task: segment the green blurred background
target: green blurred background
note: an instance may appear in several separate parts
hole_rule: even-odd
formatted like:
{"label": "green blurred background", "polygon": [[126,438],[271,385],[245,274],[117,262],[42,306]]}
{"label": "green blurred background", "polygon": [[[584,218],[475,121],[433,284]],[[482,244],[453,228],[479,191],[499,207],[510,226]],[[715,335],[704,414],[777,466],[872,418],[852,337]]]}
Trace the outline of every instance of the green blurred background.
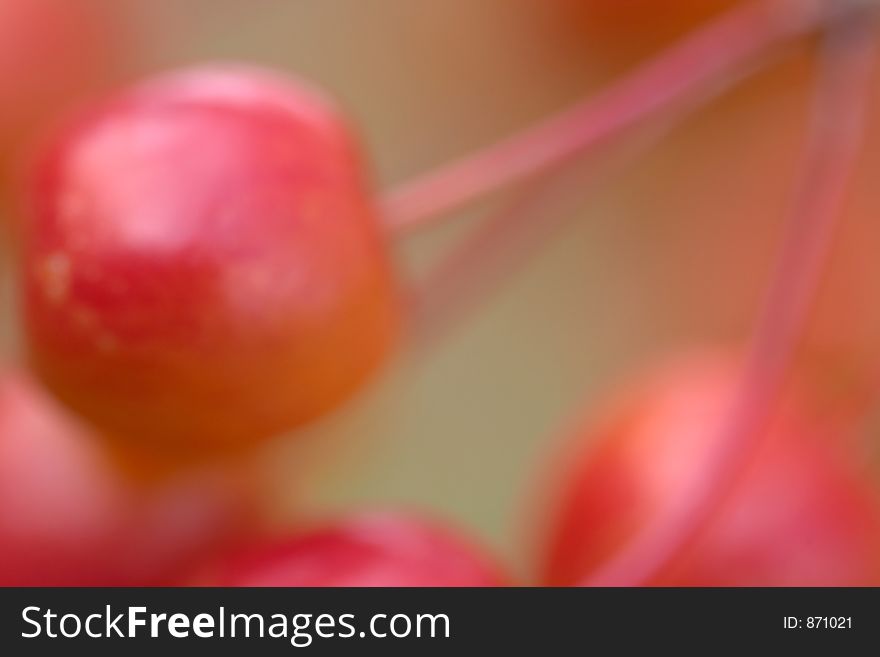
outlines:
{"label": "green blurred background", "polygon": [[[802,53],[752,80],[669,136],[662,144],[597,190],[567,192],[577,201],[565,206],[573,220],[531,263],[465,323],[429,349],[407,351],[376,386],[339,415],[269,445],[261,456],[271,483],[267,492],[276,521],[286,524],[298,514],[390,505],[433,509],[475,532],[521,570],[527,560],[529,519],[551,451],[564,440],[566,426],[630,372],[654,358],[695,344],[742,339],[768,268],[797,159],[806,110],[808,58]],[[341,101],[361,135],[380,191],[424,170],[502,138],[596,90],[688,25],[674,23],[647,37],[643,27],[620,25],[619,40],[586,17],[564,0],[109,0],[132,12],[137,60],[126,66],[128,76],[211,60],[243,60],[298,73],[323,87]],[[880,320],[861,295],[878,276],[870,241],[876,238],[877,195],[866,173],[859,182],[849,221],[819,307],[811,346],[821,360],[845,347],[855,363],[868,359]],[[397,243],[401,268],[412,276],[480,216],[475,210],[452,226]],[[3,345],[15,353],[11,294],[6,292]],[[878,170],[877,147],[870,147],[864,171]]]}

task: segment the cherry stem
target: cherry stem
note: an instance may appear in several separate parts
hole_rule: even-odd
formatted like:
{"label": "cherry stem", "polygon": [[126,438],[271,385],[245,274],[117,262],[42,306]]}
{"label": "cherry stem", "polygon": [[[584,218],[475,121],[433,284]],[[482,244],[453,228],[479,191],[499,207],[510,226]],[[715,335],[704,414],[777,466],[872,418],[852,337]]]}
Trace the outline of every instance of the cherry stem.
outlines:
{"label": "cherry stem", "polygon": [[733,10],[652,59],[634,72],[598,94],[518,135],[402,184],[388,193],[384,201],[385,218],[392,231],[408,231],[429,226],[438,218],[503,187],[528,179],[622,133],[685,97],[714,84],[728,73],[769,50],[815,30],[864,1],[842,3],[832,0],[756,0]]}
{"label": "cherry stem", "polygon": [[[607,157],[588,162],[586,168],[569,166],[563,171],[546,174],[531,182],[516,193],[513,199],[498,212],[489,217],[431,267],[413,291],[412,325],[411,330],[413,344],[417,347],[442,339],[475,309],[484,307],[483,302],[514,275],[555,235],[579,214],[566,207],[572,200],[570,190],[576,190],[579,199],[613,173],[658,143],[689,113],[685,112],[656,125]],[[701,99],[700,106],[710,98]]]}
{"label": "cherry stem", "polygon": [[875,53],[875,37],[865,29],[864,16],[856,15],[826,31],[820,75],[815,93],[812,126],[780,254],[752,336],[749,350],[731,405],[711,439],[712,446],[706,464],[689,483],[677,503],[651,523],[605,565],[582,582],[588,586],[628,586],[648,584],[690,546],[726,499],[761,441],[783,387],[814,298],[842,210],[849,181],[856,166],[871,87],[870,79]]}
{"label": "cherry stem", "polygon": [[614,144],[606,144],[589,152],[586,172],[569,162],[544,172],[518,190],[513,199],[498,212],[485,220],[430,268],[414,289],[411,332],[415,346],[440,339],[501,286],[578,213],[566,211],[567,190],[577,188],[579,198],[614,173],[660,142],[677,126],[752,73],[767,66],[772,58],[744,59],[738,67],[733,65],[713,85],[696,88],[671,102],[653,121],[635,125]]}

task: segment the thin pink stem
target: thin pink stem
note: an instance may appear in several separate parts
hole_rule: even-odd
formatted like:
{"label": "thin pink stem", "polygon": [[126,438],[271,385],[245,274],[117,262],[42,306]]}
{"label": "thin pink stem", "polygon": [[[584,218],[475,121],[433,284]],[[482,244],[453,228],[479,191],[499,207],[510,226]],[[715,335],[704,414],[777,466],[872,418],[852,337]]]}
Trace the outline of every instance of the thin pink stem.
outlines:
{"label": "thin pink stem", "polygon": [[[484,221],[470,234],[466,236],[436,263],[416,286],[413,295],[413,336],[417,347],[427,341],[436,341],[457,325],[473,310],[483,307],[483,303],[521,268],[560,230],[578,214],[568,210],[575,190],[579,199],[598,186],[607,176],[628,163],[663,139],[689,112],[676,113],[674,121],[661,122],[623,148],[616,149],[614,153],[588,162],[586,168],[571,166],[562,171],[546,174],[524,186],[507,205]],[[712,99],[706,97],[689,109],[696,109]]]}
{"label": "thin pink stem", "polygon": [[533,176],[621,133],[685,97],[715,83],[733,69],[777,46],[815,30],[840,9],[840,2],[819,0],[756,0],[736,9],[671,48],[595,97],[586,100],[524,133],[408,182],[389,192],[385,200],[385,216],[391,230],[411,230],[429,225],[433,219],[491,192]]}
{"label": "thin pink stem", "polygon": [[733,67],[712,85],[676,99],[673,110],[644,125],[633,126],[612,148],[597,148],[590,151],[585,172],[573,161],[546,172],[526,184],[500,212],[489,217],[436,263],[413,291],[413,333],[416,345],[443,336],[502,285],[574,217],[574,213],[566,212],[564,207],[571,199],[567,191],[577,187],[579,199],[608,177],[662,140],[676,127],[754,71],[768,65],[770,58],[763,58],[759,61],[743,61],[739,67]]}
{"label": "thin pink stem", "polygon": [[777,267],[752,336],[750,350],[731,407],[712,440],[713,449],[705,466],[701,468],[675,507],[661,516],[583,584],[594,586],[621,586],[642,585],[650,582],[694,541],[702,528],[727,497],[763,436],[767,421],[778,398],[809,313],[840,215],[848,183],[856,165],[868,102],[875,45],[873,36],[858,32],[862,26],[845,23],[827,33],[822,75],[817,87],[812,131]]}

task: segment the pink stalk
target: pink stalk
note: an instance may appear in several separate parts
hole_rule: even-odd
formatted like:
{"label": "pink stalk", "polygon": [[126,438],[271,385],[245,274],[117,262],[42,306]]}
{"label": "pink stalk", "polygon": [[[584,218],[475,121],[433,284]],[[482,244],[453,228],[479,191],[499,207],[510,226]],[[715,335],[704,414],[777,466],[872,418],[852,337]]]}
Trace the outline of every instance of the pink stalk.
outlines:
{"label": "pink stalk", "polygon": [[662,514],[607,563],[583,581],[584,586],[627,586],[648,584],[689,546],[727,497],[760,442],[804,328],[841,212],[849,179],[856,165],[870,90],[870,75],[875,55],[874,35],[862,33],[855,23],[866,17],[854,16],[852,22],[833,27],[826,36],[823,68],[816,92],[813,125],[777,266],[752,336],[750,349],[732,404],[715,434],[708,436],[713,447],[707,461],[668,513]]}
{"label": "pink stalk", "polygon": [[[484,307],[484,302],[506,283],[556,234],[578,215],[569,208],[575,195],[580,200],[609,176],[663,139],[676,125],[690,115],[689,111],[676,112],[672,120],[662,121],[614,153],[589,161],[585,167],[568,166],[563,170],[542,176],[524,186],[504,208],[483,221],[437,262],[416,286],[413,296],[413,335],[416,346],[443,338],[474,310]],[[699,107],[712,98],[700,98]],[[736,79],[726,80],[731,86]]]}
{"label": "pink stalk", "polygon": [[603,92],[521,134],[405,183],[389,192],[385,200],[385,217],[392,231],[407,231],[428,226],[438,217],[501,188],[530,178],[624,132],[629,128],[688,96],[705,90],[734,70],[771,49],[814,31],[851,3],[821,0],[756,0],[736,9],[672,47]]}

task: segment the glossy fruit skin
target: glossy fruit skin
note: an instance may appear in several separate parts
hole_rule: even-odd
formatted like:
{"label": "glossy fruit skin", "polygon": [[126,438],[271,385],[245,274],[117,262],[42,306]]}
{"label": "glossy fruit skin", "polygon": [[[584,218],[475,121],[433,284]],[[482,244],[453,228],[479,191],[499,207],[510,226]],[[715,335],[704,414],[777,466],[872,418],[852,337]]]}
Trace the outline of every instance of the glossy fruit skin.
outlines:
{"label": "glossy fruit skin", "polygon": [[[721,507],[690,547],[648,585],[685,586],[795,586],[876,585],[880,580],[880,507],[875,489],[855,473],[834,434],[825,435],[794,406],[780,410],[762,447]],[[699,448],[729,400],[736,371],[729,360],[701,357],[683,361],[652,375],[638,390],[619,400],[598,422],[589,422],[581,429],[551,510],[541,578],[547,585],[572,585],[582,582],[673,500],[704,452]]]}
{"label": "glossy fruit skin", "polygon": [[22,371],[8,370],[0,373],[0,586],[116,586],[169,584],[193,564],[235,544],[253,521],[247,478],[214,468],[149,482],[135,482],[108,455],[92,431],[73,418]]}
{"label": "glossy fruit skin", "polygon": [[30,363],[61,400],[105,430],[144,441],[160,438],[173,449],[239,447],[298,426],[333,409],[363,385],[384,360],[396,337],[401,308],[383,235],[352,137],[329,103],[301,83],[257,69],[227,66],[189,70],[158,78],[105,101],[62,132],[37,169],[26,230],[24,307]]}
{"label": "glossy fruit skin", "polygon": [[479,587],[502,586],[506,583],[496,566],[474,547],[441,525],[407,515],[383,513],[362,514],[297,535],[267,543],[230,556],[205,573],[196,583],[201,585],[224,586],[356,587]]}
{"label": "glossy fruit skin", "polygon": [[12,163],[21,155],[21,151],[60,110],[91,92],[114,76],[123,51],[125,21],[115,4],[90,0],[67,2],[55,0],[0,0],[0,178],[5,178]]}

